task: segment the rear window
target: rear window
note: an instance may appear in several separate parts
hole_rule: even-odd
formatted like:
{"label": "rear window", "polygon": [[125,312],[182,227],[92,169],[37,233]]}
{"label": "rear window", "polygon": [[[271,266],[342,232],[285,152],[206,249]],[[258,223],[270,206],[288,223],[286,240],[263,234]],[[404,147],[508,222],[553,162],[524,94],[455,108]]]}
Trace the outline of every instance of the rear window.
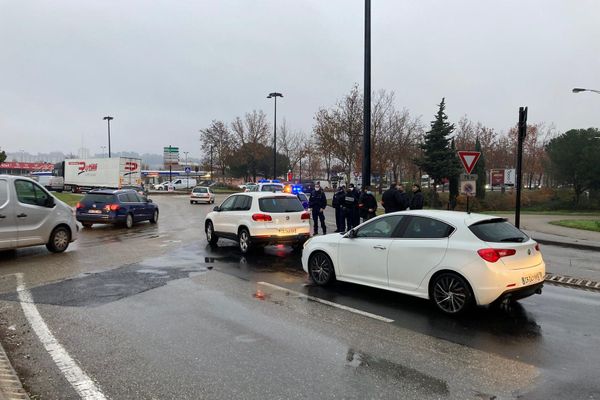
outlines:
{"label": "rear window", "polygon": [[283,191],[283,185],[271,184],[266,184],[261,187],[261,191]]}
{"label": "rear window", "polygon": [[275,213],[297,212],[304,211],[304,208],[301,202],[295,197],[269,197],[259,199],[259,209],[264,212]]}
{"label": "rear window", "polygon": [[299,200],[304,201],[308,201],[308,199],[305,194],[301,193],[299,194],[298,195]]}
{"label": "rear window", "polygon": [[115,196],[111,194],[89,193],[84,197],[83,202],[90,203],[108,203],[115,202]]}
{"label": "rear window", "polygon": [[195,193],[208,193],[208,189],[203,187],[201,188],[194,188],[193,191]]}
{"label": "rear window", "polygon": [[513,225],[506,221],[505,219],[497,218],[498,219],[493,219],[481,221],[469,226],[469,229],[480,239],[487,242],[510,242],[519,243],[527,241],[530,238]]}

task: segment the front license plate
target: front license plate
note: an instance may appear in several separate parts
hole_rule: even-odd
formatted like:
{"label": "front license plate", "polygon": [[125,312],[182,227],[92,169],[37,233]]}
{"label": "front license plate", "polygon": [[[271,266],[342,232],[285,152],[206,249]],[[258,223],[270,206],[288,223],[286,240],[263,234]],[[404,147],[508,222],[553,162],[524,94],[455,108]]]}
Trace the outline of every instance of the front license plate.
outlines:
{"label": "front license plate", "polygon": [[296,229],[294,228],[281,228],[280,230],[279,228],[279,233],[282,234],[294,234],[296,233]]}
{"label": "front license plate", "polygon": [[88,212],[91,214],[100,214],[103,212],[100,210],[89,210]]}
{"label": "front license plate", "polygon": [[535,283],[542,281],[543,277],[541,272],[538,272],[538,273],[531,275],[523,277],[522,278],[522,283],[523,285],[527,285]]}

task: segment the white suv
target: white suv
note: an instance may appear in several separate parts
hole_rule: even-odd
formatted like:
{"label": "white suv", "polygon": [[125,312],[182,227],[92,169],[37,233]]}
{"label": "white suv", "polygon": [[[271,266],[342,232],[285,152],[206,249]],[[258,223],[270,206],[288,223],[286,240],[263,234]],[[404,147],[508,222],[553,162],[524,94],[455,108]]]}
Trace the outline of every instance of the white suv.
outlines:
{"label": "white suv", "polygon": [[246,191],[249,192],[283,192],[284,190],[284,185],[280,183],[276,182],[261,182],[255,185],[249,185],[246,187]]}
{"label": "white suv", "polygon": [[214,246],[220,237],[238,241],[240,250],[243,254],[248,253],[253,247],[274,244],[290,244],[296,249],[301,249],[305,241],[309,239],[310,235],[309,213],[305,212],[303,205],[295,195],[283,193],[261,192],[247,192],[231,195],[205,217],[205,230],[208,242]]}

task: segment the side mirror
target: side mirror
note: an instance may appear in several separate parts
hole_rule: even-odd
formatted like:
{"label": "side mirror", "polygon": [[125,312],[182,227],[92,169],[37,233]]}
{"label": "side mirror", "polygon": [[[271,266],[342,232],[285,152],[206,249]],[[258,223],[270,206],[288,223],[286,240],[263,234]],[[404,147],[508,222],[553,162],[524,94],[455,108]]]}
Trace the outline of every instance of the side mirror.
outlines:
{"label": "side mirror", "polygon": [[153,203],[153,200],[151,199],[146,199],[147,203]]}
{"label": "side mirror", "polygon": [[219,212],[221,211],[219,206],[215,206],[213,209],[213,211]]}
{"label": "side mirror", "polygon": [[347,237],[353,239],[351,238],[356,238],[356,231],[354,229],[350,229],[352,230],[348,231],[346,235]]}
{"label": "side mirror", "polygon": [[46,200],[44,205],[46,206],[44,207],[53,208],[55,206],[55,202],[53,197],[49,196]]}

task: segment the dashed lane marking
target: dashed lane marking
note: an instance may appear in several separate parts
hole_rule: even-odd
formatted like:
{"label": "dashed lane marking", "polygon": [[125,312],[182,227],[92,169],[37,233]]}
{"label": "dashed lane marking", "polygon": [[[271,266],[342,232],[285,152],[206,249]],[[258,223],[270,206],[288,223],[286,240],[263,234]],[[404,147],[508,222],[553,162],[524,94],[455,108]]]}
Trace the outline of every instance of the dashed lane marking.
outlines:
{"label": "dashed lane marking", "polygon": [[340,309],[360,315],[370,318],[388,323],[394,322],[394,320],[381,316],[357,309],[322,299],[299,292],[266,282],[261,281],[257,284],[296,295],[298,297],[303,298],[323,304]]}
{"label": "dashed lane marking", "polygon": [[106,398],[89,376],[84,372],[54,336],[45,322],[38,310],[33,300],[31,293],[24,285],[22,273],[17,273],[17,289],[19,300],[25,316],[44,347],[69,383],[82,399],[87,400],[105,400]]}

